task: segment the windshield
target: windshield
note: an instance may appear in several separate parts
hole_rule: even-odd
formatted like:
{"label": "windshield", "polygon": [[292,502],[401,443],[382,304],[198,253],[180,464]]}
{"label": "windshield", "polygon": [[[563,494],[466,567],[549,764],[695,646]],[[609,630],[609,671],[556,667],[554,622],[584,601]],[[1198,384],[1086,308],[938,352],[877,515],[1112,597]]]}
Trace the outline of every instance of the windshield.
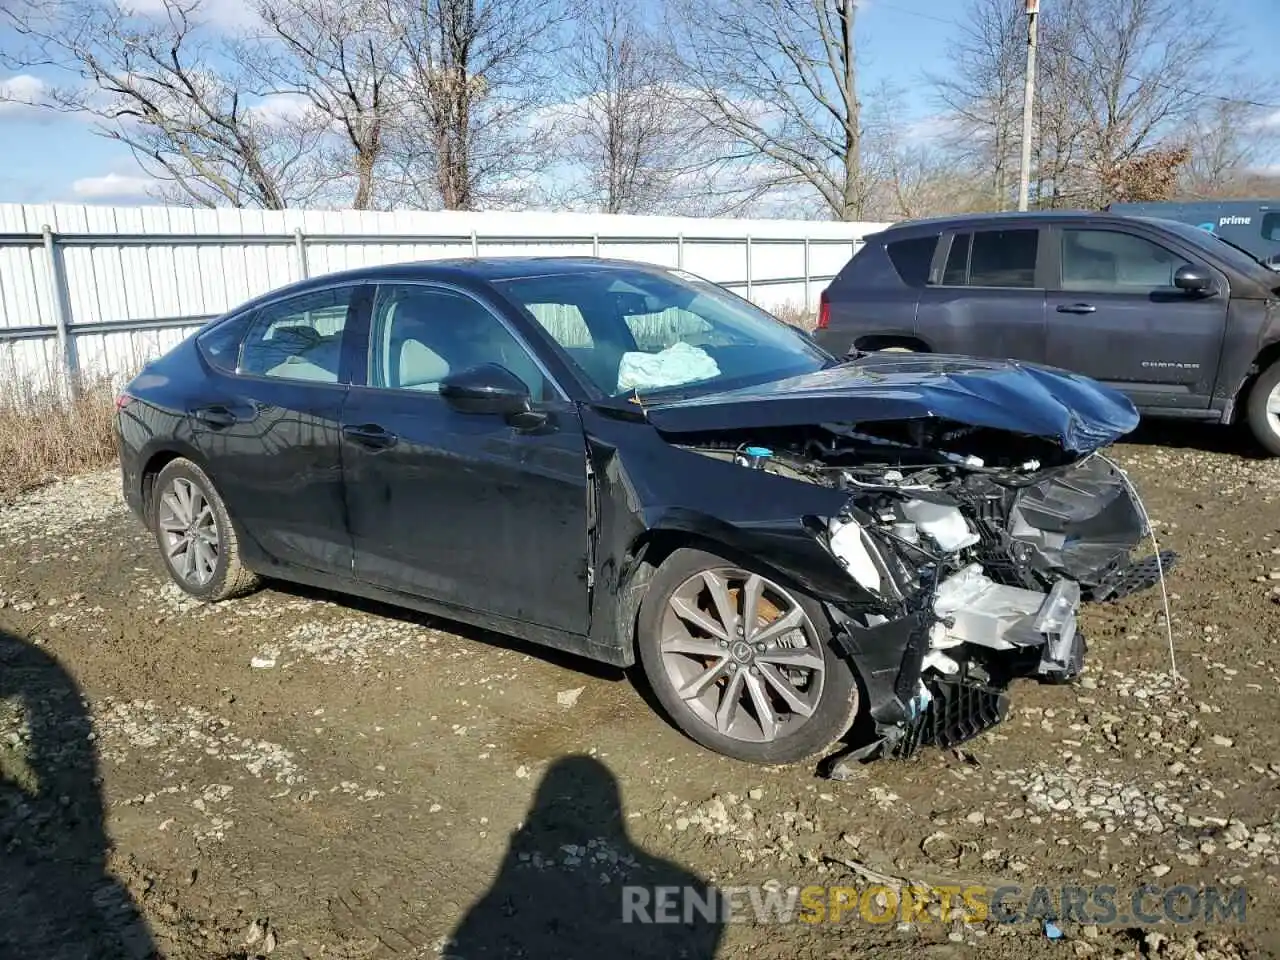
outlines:
{"label": "windshield", "polygon": [[1142,218],[1158,220],[1160,226],[1172,231],[1247,275],[1268,268],[1250,252],[1218,235],[1180,221],[1168,220],[1160,218]]}
{"label": "windshield", "polygon": [[572,273],[512,279],[495,282],[507,297],[526,310],[549,333],[570,359],[603,394],[614,395],[719,391],[815,371],[835,362],[803,334],[722,288],[681,271],[609,268]]}

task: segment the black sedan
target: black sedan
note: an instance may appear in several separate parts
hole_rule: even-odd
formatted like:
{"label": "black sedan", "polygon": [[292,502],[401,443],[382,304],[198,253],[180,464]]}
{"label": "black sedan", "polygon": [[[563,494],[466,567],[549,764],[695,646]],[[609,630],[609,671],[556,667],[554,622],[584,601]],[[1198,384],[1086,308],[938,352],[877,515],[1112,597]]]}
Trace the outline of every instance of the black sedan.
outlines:
{"label": "black sedan", "polygon": [[595,259],[455,260],[379,267],[315,278],[264,296],[226,314],[144,369],[119,399],[118,435],[125,499],[153,531],[171,576],[187,594],[212,602],[235,596],[266,576],[387,600],[626,667],[638,661],[672,719],[696,741],[738,759],[788,763],[829,750],[864,712],[870,720],[858,756],[906,755],[921,743],[952,744],[1000,720],[1011,679],[1071,680],[1080,670],[1085,644],[1075,625],[1078,602],[1109,599],[1152,583],[1151,562],[1129,562],[1145,526],[1126,479],[1098,450],[1138,422],[1129,400],[1085,378],[1037,366],[949,357],[884,354],[838,362],[801,333],[725,290],[679,270]]}

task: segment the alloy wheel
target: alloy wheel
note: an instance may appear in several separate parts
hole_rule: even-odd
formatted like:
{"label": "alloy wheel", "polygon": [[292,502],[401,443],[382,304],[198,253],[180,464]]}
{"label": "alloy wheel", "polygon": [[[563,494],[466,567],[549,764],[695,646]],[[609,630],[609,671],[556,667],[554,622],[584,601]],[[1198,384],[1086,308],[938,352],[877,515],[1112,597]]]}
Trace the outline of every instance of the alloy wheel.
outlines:
{"label": "alloy wheel", "polygon": [[1269,425],[1276,436],[1280,436],[1280,382],[1270,392],[1267,397],[1266,406],[1267,418]]}
{"label": "alloy wheel", "polygon": [[825,663],[818,634],[805,611],[789,592],[766,577],[733,568],[716,568],[692,575],[670,594],[662,618],[660,650],[665,674],[680,698],[699,719],[724,736],[751,742],[771,742],[798,729],[813,715],[821,699],[825,676]]}
{"label": "alloy wheel", "polygon": [[185,477],[175,477],[161,497],[158,509],[158,523],[164,548],[173,572],[187,584],[198,587],[207,585],[216,574],[221,551],[220,537],[213,507],[199,487]]}

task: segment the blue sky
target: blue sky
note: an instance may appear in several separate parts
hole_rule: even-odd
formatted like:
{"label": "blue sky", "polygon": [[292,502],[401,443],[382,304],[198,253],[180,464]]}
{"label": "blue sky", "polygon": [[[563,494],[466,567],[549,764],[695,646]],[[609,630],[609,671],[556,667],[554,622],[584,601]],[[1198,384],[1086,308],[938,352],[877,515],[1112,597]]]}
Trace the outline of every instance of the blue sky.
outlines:
{"label": "blue sky", "polygon": [[[142,174],[125,147],[94,134],[84,120],[0,103],[0,143],[5,144],[0,169],[0,202],[138,202],[144,198]],[[962,0],[868,0],[859,22],[864,90],[886,81],[905,92],[907,106],[918,119],[925,120],[933,109],[923,73],[941,68],[954,19],[965,9]],[[1242,49],[1234,59],[1256,65],[1253,70],[1280,84],[1280,23],[1275,0],[1222,0],[1223,8],[1239,23]],[[244,14],[247,0],[207,0],[214,15],[224,23],[235,24]],[[30,80],[0,70],[0,84],[19,85]],[[14,41],[0,29],[0,50]]]}

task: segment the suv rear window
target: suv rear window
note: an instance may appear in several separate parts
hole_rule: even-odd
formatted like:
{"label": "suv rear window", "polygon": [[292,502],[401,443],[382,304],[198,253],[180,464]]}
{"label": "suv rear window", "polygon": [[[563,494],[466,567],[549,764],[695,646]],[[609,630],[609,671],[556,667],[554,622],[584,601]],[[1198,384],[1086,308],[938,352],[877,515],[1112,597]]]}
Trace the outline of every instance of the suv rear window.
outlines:
{"label": "suv rear window", "polygon": [[943,285],[1015,288],[1034,288],[1039,234],[1039,229],[1014,229],[1010,230],[988,230],[954,235],[943,278]]}
{"label": "suv rear window", "polygon": [[937,236],[929,236],[896,241],[886,244],[886,251],[900,279],[909,287],[923,287],[927,284],[937,241]]}

